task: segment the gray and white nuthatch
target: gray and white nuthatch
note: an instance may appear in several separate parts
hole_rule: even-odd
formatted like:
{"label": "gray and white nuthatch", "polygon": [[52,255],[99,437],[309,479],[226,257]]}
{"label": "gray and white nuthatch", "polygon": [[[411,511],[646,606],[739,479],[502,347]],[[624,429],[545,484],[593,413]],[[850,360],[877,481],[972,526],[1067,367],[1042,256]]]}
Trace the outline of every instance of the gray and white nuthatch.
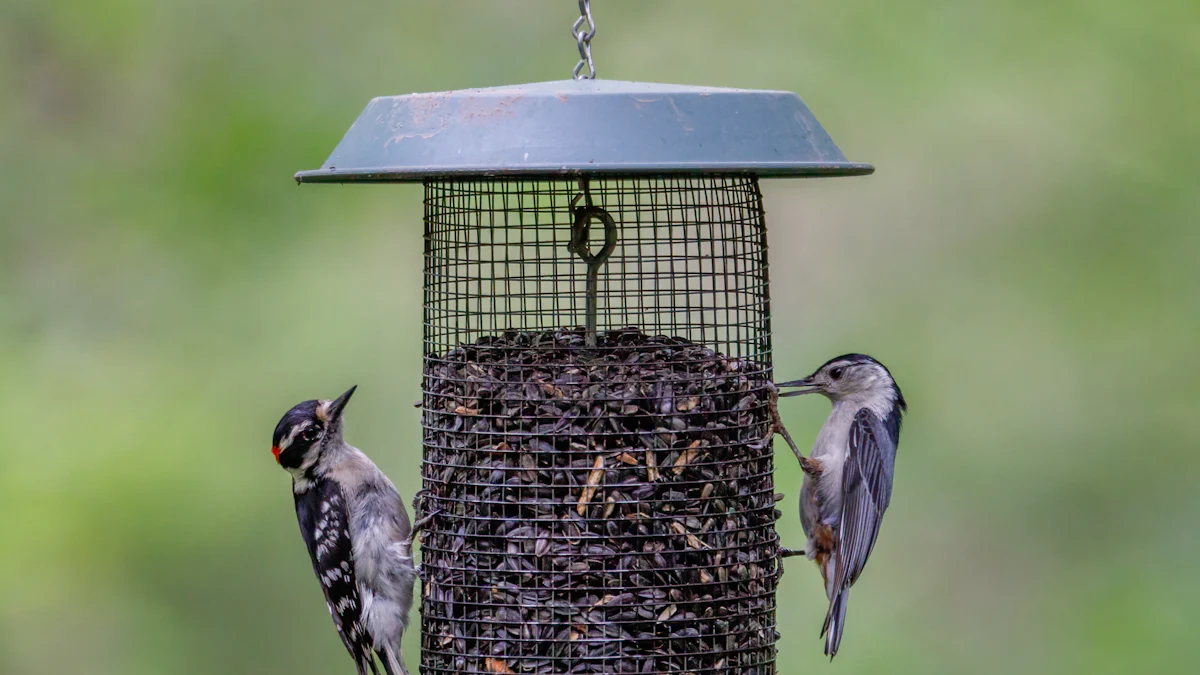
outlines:
{"label": "gray and white nuthatch", "polygon": [[[887,368],[870,356],[849,353],[830,360],[807,378],[778,384],[780,398],[818,392],[830,399],[833,407],[807,458],[800,453],[776,417],[775,424],[799,458],[805,475],[800,498],[800,517],[807,538],[806,555],[820,566],[830,604],[821,633],[826,639],[825,654],[832,658],[837,653],[843,634],[849,590],[861,574],[874,546],[892,491],[895,458],[906,401]],[[787,550],[780,552],[785,556],[795,553]]]}
{"label": "gray and white nuthatch", "polygon": [[412,558],[412,541],[415,531],[394,485],[365,454],[343,441],[343,412],[356,387],[351,388],[335,400],[309,400],[296,405],[283,416],[274,432],[272,450],[278,463],[291,474],[297,516],[301,532],[339,635],[354,661],[359,675],[365,675],[367,668],[378,675],[373,649],[388,675],[407,675],[401,651],[401,637],[407,625],[417,571]]}

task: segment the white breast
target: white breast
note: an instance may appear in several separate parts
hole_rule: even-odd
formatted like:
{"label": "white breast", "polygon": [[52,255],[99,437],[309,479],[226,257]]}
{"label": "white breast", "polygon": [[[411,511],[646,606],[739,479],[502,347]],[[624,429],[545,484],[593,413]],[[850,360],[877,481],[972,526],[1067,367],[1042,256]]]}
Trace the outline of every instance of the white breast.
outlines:
{"label": "white breast", "polygon": [[848,453],[849,430],[857,411],[857,406],[851,406],[840,402],[834,404],[829,416],[820,431],[813,445],[812,454],[814,458],[821,459],[823,463],[834,462],[843,463]]}
{"label": "white breast", "polygon": [[826,508],[821,509],[827,513],[831,506],[834,513],[840,512],[842,476],[843,468],[849,454],[849,430],[859,406],[837,401],[833,406],[832,410],[814,443],[811,454],[814,459],[820,460],[823,469],[819,483],[821,501]]}

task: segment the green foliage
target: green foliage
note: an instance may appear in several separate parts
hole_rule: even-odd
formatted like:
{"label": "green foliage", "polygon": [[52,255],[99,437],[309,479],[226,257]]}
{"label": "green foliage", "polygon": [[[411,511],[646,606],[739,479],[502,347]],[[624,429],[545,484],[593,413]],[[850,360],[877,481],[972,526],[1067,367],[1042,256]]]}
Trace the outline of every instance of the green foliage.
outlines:
{"label": "green foliage", "polygon": [[[866,350],[891,366],[911,402],[893,505],[870,569],[854,591],[840,671],[952,673],[1191,672],[1200,653],[1193,634],[1200,619],[1199,529],[1200,359],[1200,201],[1194,164],[1200,149],[1200,6],[1193,2],[809,2],[708,3],[599,0],[595,54],[601,77],[798,90],[851,158],[878,165],[874,178],[767,184],[779,373],[802,375],[834,353]],[[409,496],[418,488],[420,194],[412,187],[293,186],[291,172],[318,165],[371,96],[565,78],[574,64],[573,3],[43,1],[17,0],[0,7],[0,222],[0,523],[0,673],[290,673],[348,671],[294,526],[287,479],[267,454],[270,430],[287,406],[361,385],[350,413],[350,440],[369,451]],[[817,639],[824,603],[815,571],[794,559],[780,588],[781,673],[823,668]],[[784,541],[798,544],[798,468],[781,454]],[[806,399],[784,406],[792,433],[811,438],[826,412],[820,400]],[[406,642],[410,667],[418,663],[415,630]]]}

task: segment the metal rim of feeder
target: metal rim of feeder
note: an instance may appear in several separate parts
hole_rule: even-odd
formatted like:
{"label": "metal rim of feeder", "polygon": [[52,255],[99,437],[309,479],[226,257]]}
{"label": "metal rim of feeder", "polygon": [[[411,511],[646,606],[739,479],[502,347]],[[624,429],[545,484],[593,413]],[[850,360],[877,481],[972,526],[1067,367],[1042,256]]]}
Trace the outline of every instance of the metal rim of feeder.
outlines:
{"label": "metal rim of feeder", "polygon": [[749,174],[764,178],[856,176],[873,173],[872,165],[848,161],[797,94],[787,92],[580,79],[474,89],[380,97],[370,102],[320,169],[295,173],[298,182],[421,182],[431,178],[474,178]]}

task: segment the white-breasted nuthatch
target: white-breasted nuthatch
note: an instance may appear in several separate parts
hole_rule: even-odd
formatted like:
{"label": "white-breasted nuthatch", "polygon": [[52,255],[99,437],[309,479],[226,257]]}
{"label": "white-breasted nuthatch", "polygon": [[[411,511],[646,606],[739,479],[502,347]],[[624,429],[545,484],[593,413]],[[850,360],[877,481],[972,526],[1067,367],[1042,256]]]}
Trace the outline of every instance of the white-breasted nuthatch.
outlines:
{"label": "white-breasted nuthatch", "polygon": [[412,541],[415,531],[394,485],[365,454],[343,441],[343,412],[356,387],[351,388],[335,400],[309,400],[296,405],[283,416],[274,432],[272,450],[278,463],[291,474],[297,516],[301,532],[339,635],[355,662],[358,675],[365,675],[367,668],[379,675],[372,652],[377,654],[388,675],[407,675],[401,651],[401,637],[407,625],[417,571],[412,557]]}
{"label": "white-breasted nuthatch", "polygon": [[[871,357],[860,354],[848,354],[831,359],[806,378],[777,384],[783,397],[819,392],[831,400],[833,407],[812,448],[811,457],[804,458],[776,418],[775,423],[799,459],[805,475],[800,497],[800,517],[807,539],[805,553],[819,565],[830,604],[821,633],[826,640],[824,653],[832,658],[838,651],[844,628],[849,588],[858,580],[873,549],[892,491],[895,459],[906,401],[887,368]],[[795,553],[787,550],[780,552],[785,556]]]}

